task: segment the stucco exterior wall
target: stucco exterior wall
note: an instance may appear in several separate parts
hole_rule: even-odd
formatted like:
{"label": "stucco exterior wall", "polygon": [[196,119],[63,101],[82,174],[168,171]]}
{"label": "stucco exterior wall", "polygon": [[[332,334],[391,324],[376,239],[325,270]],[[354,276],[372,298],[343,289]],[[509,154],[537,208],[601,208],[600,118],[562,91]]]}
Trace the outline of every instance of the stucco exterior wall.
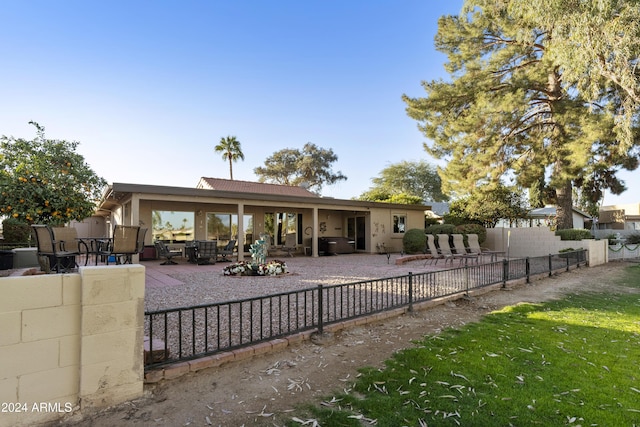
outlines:
{"label": "stucco exterior wall", "polygon": [[109,406],[141,396],[143,391],[144,266],[136,265],[129,266],[81,267],[79,273],[0,278],[0,380],[0,400],[7,411],[0,411],[0,425],[24,426],[57,419],[79,408]]}
{"label": "stucco exterior wall", "polygon": [[535,257],[558,253],[561,249],[571,248],[576,249],[583,248],[588,250],[589,265],[594,266],[608,262],[607,245],[607,240],[599,240],[563,241],[550,230],[545,227],[534,227],[532,228],[497,228],[487,229],[487,239],[483,244],[483,246],[496,251],[503,251],[510,257]]}

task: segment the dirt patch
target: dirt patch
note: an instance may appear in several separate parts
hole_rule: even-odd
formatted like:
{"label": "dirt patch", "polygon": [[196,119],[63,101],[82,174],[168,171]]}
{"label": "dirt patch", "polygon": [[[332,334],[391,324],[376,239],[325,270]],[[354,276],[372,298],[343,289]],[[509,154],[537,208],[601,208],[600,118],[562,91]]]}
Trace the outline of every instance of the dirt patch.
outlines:
{"label": "dirt patch", "polygon": [[284,425],[297,405],[318,402],[320,398],[350,387],[358,373],[358,369],[365,366],[381,366],[395,351],[411,346],[413,341],[425,335],[438,333],[446,328],[455,327],[479,320],[482,315],[506,306],[524,302],[540,302],[557,299],[567,294],[585,291],[610,291],[628,263],[612,263],[603,266],[578,269],[529,284],[491,292],[468,299],[459,300],[407,315],[346,330],[252,359],[202,371],[146,387],[146,397],[96,413],[75,414],[64,425],[90,426],[138,425],[150,426],[227,426]]}

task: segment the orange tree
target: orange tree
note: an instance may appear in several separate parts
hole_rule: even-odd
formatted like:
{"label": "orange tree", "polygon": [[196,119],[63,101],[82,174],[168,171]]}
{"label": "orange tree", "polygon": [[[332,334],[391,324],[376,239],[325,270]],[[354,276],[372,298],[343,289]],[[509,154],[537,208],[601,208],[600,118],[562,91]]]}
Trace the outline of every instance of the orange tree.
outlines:
{"label": "orange tree", "polygon": [[106,181],[95,174],[80,154],[75,152],[79,143],[62,140],[47,140],[44,136],[44,127],[30,121],[37,128],[37,138],[30,140],[4,136],[0,137],[0,216],[8,217],[29,223],[52,224],[63,224],[73,220],[82,220],[92,215]]}

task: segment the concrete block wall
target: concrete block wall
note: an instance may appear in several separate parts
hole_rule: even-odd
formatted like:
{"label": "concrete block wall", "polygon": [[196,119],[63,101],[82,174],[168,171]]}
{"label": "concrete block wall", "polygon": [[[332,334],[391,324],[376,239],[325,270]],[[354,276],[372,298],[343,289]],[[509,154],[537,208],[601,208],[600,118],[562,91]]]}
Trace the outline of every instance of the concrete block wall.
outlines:
{"label": "concrete block wall", "polygon": [[607,240],[599,240],[563,241],[552,231],[545,227],[529,227],[525,228],[497,228],[487,229],[487,238],[482,246],[499,251],[503,251],[511,257],[521,258],[543,256],[557,253],[561,250],[567,248],[579,249],[583,248],[589,251],[588,256],[589,265],[594,266],[608,262],[607,245]]}
{"label": "concrete block wall", "polygon": [[58,419],[82,407],[103,407],[122,402],[142,395],[144,369],[143,364],[144,266],[127,266],[91,267],[81,268],[79,273],[0,278],[0,406],[0,426],[25,426]]}

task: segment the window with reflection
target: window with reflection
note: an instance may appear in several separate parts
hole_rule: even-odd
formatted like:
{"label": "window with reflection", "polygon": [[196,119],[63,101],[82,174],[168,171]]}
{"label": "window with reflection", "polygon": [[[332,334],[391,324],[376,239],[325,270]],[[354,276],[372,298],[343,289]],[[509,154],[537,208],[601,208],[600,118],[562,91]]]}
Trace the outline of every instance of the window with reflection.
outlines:
{"label": "window with reflection", "polygon": [[154,210],[152,213],[152,228],[153,240],[159,240],[169,242],[181,242],[194,239],[194,229],[195,217],[194,212],[168,211]]}
{"label": "window with reflection", "polygon": [[403,233],[405,232],[406,224],[406,215],[402,214],[393,214],[393,233]]}
{"label": "window with reflection", "polygon": [[[281,245],[285,243],[287,233],[297,233],[299,221],[298,220],[298,213],[277,212],[275,213],[265,213],[264,223],[265,225],[265,232],[271,236],[271,243],[275,245]],[[298,239],[302,238],[298,235]]]}
{"label": "window with reflection", "polygon": [[206,240],[230,241],[231,239],[240,240],[237,244],[242,245],[252,243],[253,237],[253,215],[249,214],[243,216],[243,234],[242,239],[238,239],[238,215],[229,213],[207,213],[206,220]]}

